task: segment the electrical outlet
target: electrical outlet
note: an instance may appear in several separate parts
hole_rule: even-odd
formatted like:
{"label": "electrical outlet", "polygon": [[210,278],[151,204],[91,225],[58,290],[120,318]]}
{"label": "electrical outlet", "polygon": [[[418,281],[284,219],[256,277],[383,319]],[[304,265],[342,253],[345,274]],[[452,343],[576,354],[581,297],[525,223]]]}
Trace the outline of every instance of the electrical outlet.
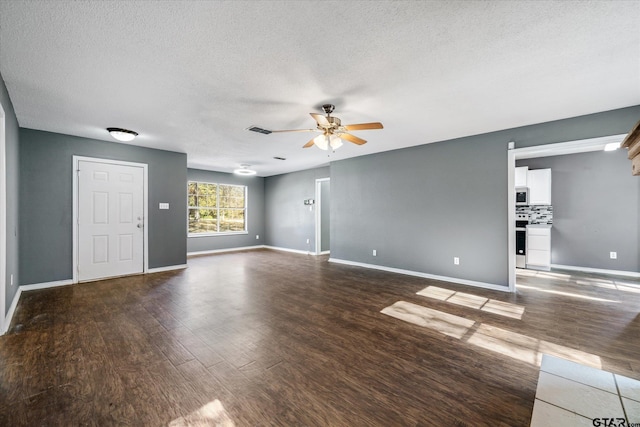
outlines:
{"label": "electrical outlet", "polygon": [[460,264],[460,260],[459,257],[454,257],[454,265],[458,265]]}
{"label": "electrical outlet", "polygon": [[373,249],[372,254],[373,256],[377,256],[377,250]]}
{"label": "electrical outlet", "polygon": [[259,235],[256,235],[256,240],[259,240]]}
{"label": "electrical outlet", "polygon": [[310,239],[306,239],[306,243],[309,244],[310,243]]}
{"label": "electrical outlet", "polygon": [[610,254],[610,259],[617,259],[617,252],[613,251],[611,251]]}

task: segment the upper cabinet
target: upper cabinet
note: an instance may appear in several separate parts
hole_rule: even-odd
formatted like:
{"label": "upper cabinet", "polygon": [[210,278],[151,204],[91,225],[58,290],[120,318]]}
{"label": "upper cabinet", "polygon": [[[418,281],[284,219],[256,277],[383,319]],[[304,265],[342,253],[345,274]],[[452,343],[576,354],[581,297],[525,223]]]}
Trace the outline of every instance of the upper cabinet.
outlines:
{"label": "upper cabinet", "polygon": [[527,187],[527,178],[528,166],[524,166],[522,167],[516,167],[515,170],[515,187]]}
{"label": "upper cabinet", "polygon": [[529,187],[529,205],[551,205],[551,169],[536,169],[536,170],[527,170],[527,187]]}

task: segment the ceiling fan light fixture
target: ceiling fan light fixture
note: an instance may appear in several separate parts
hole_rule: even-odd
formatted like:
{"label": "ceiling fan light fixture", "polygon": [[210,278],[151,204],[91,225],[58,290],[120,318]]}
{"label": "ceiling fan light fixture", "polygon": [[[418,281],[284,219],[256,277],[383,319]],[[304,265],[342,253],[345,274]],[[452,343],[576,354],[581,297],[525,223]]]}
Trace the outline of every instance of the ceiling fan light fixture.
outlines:
{"label": "ceiling fan light fixture", "polygon": [[111,136],[115,139],[119,141],[126,142],[132,141],[138,134],[137,132],[126,129],[110,127],[107,130]]}
{"label": "ceiling fan light fixture", "polygon": [[342,140],[336,135],[334,134],[332,134],[329,139],[329,144],[333,150],[335,150],[341,147],[343,144]]}
{"label": "ceiling fan light fixture", "polygon": [[319,135],[313,139],[315,145],[319,148],[323,150],[327,150],[328,149],[329,141],[329,136],[326,134],[321,134],[323,135]]}
{"label": "ceiling fan light fixture", "polygon": [[248,176],[252,175],[256,175],[257,171],[249,169],[250,165],[244,164],[239,168],[234,170],[234,174]]}
{"label": "ceiling fan light fixture", "polygon": [[322,109],[326,115],[315,113],[310,113],[311,117],[315,120],[316,124],[315,129],[301,129],[273,130],[269,131],[255,126],[248,127],[247,130],[265,134],[272,133],[295,132],[313,132],[320,131],[321,133],[304,144],[301,148],[309,148],[315,146],[322,150],[326,151],[330,149],[334,152],[343,145],[345,141],[358,145],[362,145],[367,143],[367,141],[348,132],[354,131],[383,129],[382,123],[378,122],[351,124],[342,125],[342,121],[337,117],[331,115],[335,107],[333,104],[323,104]]}

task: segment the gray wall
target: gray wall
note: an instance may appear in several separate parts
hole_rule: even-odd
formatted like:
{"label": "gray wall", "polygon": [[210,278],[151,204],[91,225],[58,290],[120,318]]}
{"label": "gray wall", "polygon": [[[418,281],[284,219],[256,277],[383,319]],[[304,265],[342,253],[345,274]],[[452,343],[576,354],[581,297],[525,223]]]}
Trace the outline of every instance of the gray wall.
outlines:
{"label": "gray wall", "polygon": [[[487,136],[426,145],[331,163],[332,204],[331,219],[331,257],[335,258],[494,284],[507,284],[507,140]],[[453,265],[453,257],[460,257],[460,265]],[[371,254],[375,248],[377,256]]]}
{"label": "gray wall", "polygon": [[511,129],[499,133],[504,133],[516,142],[516,148],[585,139],[628,133],[640,117],[640,105],[631,107],[603,112],[566,119],[553,121],[540,124]]}
{"label": "gray wall", "polygon": [[[305,199],[315,199],[315,179],[329,177],[329,167],[322,167],[299,172],[273,176],[265,178],[265,229],[266,245],[290,249],[315,252],[315,205],[310,212],[309,206],[303,204]],[[309,238],[309,245],[305,242]]]}
{"label": "gray wall", "polygon": [[[19,127],[16,116],[3,79],[0,74],[0,100],[5,116],[6,158],[7,213],[6,224],[7,235],[6,276],[5,306],[2,313],[4,317],[17,291],[20,278],[18,262],[18,222],[19,166]],[[10,277],[12,273],[14,277],[14,285],[10,286]]]}
{"label": "gray wall", "polygon": [[[332,200],[331,215],[331,246],[332,258],[354,261],[506,286],[508,285],[507,180],[506,150],[509,141],[515,141],[517,147],[547,144],[629,132],[640,116],[640,105],[596,114],[479,135],[335,162],[331,163]],[[460,256],[460,266],[453,265],[453,256]],[[377,257],[372,256],[372,249],[377,249]],[[624,170],[631,170],[628,163]]]}
{"label": "gray wall", "polygon": [[[527,166],[531,169],[552,168],[552,203],[554,210],[554,224],[551,237],[552,263],[563,265],[636,272],[640,271],[640,211],[640,178],[631,175],[631,162],[627,158],[627,150],[618,150],[612,153],[603,151],[521,160],[517,162],[517,166]],[[617,251],[617,259],[610,259],[609,251]]]}
{"label": "gray wall", "polygon": [[321,204],[320,208],[321,212],[320,229],[320,242],[321,246],[320,251],[330,251],[330,207],[331,203],[330,194],[330,181],[322,181],[321,184]]}
{"label": "gray wall", "polygon": [[[264,178],[253,176],[241,176],[225,173],[194,169],[188,169],[187,174],[189,180],[226,184],[246,185],[248,189],[247,230],[249,234],[242,234],[221,236],[191,237],[187,239],[187,249],[189,253],[194,252],[206,251],[251,246],[262,245],[265,240],[264,201]],[[255,239],[257,234],[260,239]]]}
{"label": "gray wall", "polygon": [[[149,268],[186,264],[186,193],[187,171],[185,154],[151,149],[29,129],[20,129],[20,245],[19,250],[20,284],[29,284],[72,279],[72,156],[77,155],[143,163],[148,164],[149,191],[148,198],[149,207],[148,230],[149,246],[148,250]],[[169,202],[171,210],[158,210],[159,202]]]}

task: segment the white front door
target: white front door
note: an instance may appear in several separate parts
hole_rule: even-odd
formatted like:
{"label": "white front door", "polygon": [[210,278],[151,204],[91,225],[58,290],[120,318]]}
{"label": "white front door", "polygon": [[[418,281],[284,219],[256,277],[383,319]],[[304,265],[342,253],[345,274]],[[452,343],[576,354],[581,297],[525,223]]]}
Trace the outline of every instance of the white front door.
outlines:
{"label": "white front door", "polygon": [[78,167],[78,281],[87,281],[103,278],[142,273],[144,266],[144,167],[131,166],[80,160]]}

